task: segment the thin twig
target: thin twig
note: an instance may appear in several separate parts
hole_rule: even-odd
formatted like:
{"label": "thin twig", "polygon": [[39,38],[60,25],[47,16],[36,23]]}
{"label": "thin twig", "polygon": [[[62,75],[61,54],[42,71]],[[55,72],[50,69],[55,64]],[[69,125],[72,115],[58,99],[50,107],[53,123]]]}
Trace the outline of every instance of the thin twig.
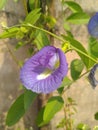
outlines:
{"label": "thin twig", "polygon": [[20,68],[19,63],[17,59],[9,47],[7,43],[5,43],[6,46],[11,56],[17,65],[19,69]]}
{"label": "thin twig", "polygon": [[23,2],[23,4],[26,15],[28,14],[28,12],[26,0],[22,0]]}

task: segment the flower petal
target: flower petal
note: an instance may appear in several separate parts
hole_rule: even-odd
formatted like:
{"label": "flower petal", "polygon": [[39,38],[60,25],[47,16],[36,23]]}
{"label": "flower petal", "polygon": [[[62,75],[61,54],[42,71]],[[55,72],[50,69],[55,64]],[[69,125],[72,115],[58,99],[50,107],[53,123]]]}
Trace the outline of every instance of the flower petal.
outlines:
{"label": "flower petal", "polygon": [[[27,61],[26,62],[22,68],[20,72],[20,78],[24,86],[28,89],[32,90],[33,92],[40,93],[48,93],[52,92],[52,91],[57,89],[60,85],[64,77],[65,76],[66,76],[68,69],[68,67],[64,53],[59,49],[52,46],[47,46],[42,49],[36,54]],[[58,60],[60,63],[58,67],[54,69],[55,65],[55,64]],[[45,78],[44,75],[43,77],[44,72],[49,72],[45,70],[50,70],[48,71],[52,73],[48,73]]]}
{"label": "flower petal", "polygon": [[93,16],[92,16],[88,24],[88,30],[92,37],[93,36],[97,38],[98,36],[98,12]]}
{"label": "flower petal", "polygon": [[[98,84],[98,82],[95,76],[96,74],[96,72],[98,68],[98,64],[94,65],[90,72],[88,76],[89,81],[93,88],[95,88]],[[98,77],[98,76],[97,75],[97,77]]]}

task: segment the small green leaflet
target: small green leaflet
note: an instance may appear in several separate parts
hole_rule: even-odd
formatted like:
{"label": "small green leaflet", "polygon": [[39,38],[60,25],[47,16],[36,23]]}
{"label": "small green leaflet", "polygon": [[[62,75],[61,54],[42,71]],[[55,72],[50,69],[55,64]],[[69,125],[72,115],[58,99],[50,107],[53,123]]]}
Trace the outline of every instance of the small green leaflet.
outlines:
{"label": "small green leaflet", "polygon": [[64,24],[65,25],[63,25],[65,30],[70,31],[71,30],[70,26],[66,21],[66,19]]}
{"label": "small green leaflet", "polygon": [[25,113],[33,102],[35,98],[35,97],[38,95],[34,93],[29,90],[26,90],[24,93],[19,96],[11,106],[8,112],[6,120],[6,125],[11,126],[18,122],[20,119]]}
{"label": "small green leaflet", "polygon": [[45,18],[46,23],[47,21],[47,25],[51,30],[55,25],[56,23],[56,19],[52,16],[50,15],[46,15],[48,16],[44,16]]}
{"label": "small green leaflet", "polygon": [[72,12],[76,13],[74,12],[83,12],[83,11],[80,5],[77,3],[73,1],[65,1],[64,4],[66,4],[72,11]]}
{"label": "small green leaflet", "polygon": [[80,42],[79,42],[73,38],[71,37],[62,35],[65,40],[69,42],[72,47],[78,54],[81,58],[83,62],[87,68],[88,70],[89,66],[89,57],[88,59],[89,55],[87,51]]}
{"label": "small green leaflet", "polygon": [[6,38],[11,38],[16,37],[16,39],[21,39],[26,35],[24,34],[28,33],[28,31],[26,27],[21,27],[23,26],[19,27],[16,27],[12,26],[14,27],[8,27],[7,29],[7,26],[5,30],[4,28],[4,31],[0,34],[0,38],[3,38],[1,39]]}
{"label": "small green leaflet", "polygon": [[50,41],[49,41],[47,36],[45,32],[38,30],[37,30],[35,35],[35,39],[34,42],[37,46],[37,47],[39,50],[45,46],[50,45]]}
{"label": "small green leaflet", "polygon": [[87,124],[79,123],[77,126],[76,130],[91,130],[89,126]]}
{"label": "small green leaflet", "polygon": [[74,24],[87,24],[90,18],[90,17],[87,13],[83,12],[77,12],[79,13],[74,13],[69,16],[66,20],[66,21],[71,23]]}
{"label": "small green leaflet", "polygon": [[[89,55],[95,59],[97,62],[98,54],[98,40],[96,38],[90,37],[88,43],[88,51]],[[95,63],[95,62],[90,59],[89,60],[89,68],[93,66]]]}
{"label": "small green leaflet", "polygon": [[31,91],[32,90],[27,90],[24,94],[24,107],[25,111],[28,110],[28,109],[32,103],[35,99],[37,95],[38,94]]}
{"label": "small green leaflet", "polygon": [[45,107],[44,107],[42,108],[41,109],[38,114],[36,121],[37,125],[40,127],[48,123],[46,120],[45,122],[43,118]]}
{"label": "small green leaflet", "polygon": [[3,30],[5,31],[0,34],[0,39],[7,38],[11,38],[15,37],[17,33],[19,30],[19,28],[17,27],[13,27],[9,28],[5,30]]}
{"label": "small green leaflet", "polygon": [[63,106],[64,102],[62,98],[63,97],[57,96],[53,96],[55,97],[51,97],[48,101],[45,107],[42,108],[38,115],[37,120],[37,124],[39,127],[44,125],[48,123],[49,123],[49,122],[54,116]]}
{"label": "small green leaflet", "polygon": [[40,0],[28,0],[29,2],[28,1],[30,9],[31,10],[32,10],[36,8],[40,7]]}
{"label": "small green leaflet", "polygon": [[97,59],[98,57],[98,39],[94,38],[95,37],[90,37],[89,40],[89,49],[90,53],[96,57]]}
{"label": "small green leaflet", "polygon": [[98,121],[98,112],[96,112],[94,116],[96,121],[97,119]]}
{"label": "small green leaflet", "polygon": [[71,80],[66,76],[65,78],[64,76],[64,78],[61,85],[57,90],[59,94],[63,94],[62,93],[64,89],[65,88],[69,87],[73,81]]}
{"label": "small green leaflet", "polygon": [[79,59],[74,59],[71,63],[71,76],[73,80],[77,80],[79,77],[84,67],[84,66],[83,62]]}
{"label": "small green leaflet", "polygon": [[16,50],[25,45],[26,44],[22,41],[20,41],[16,44],[15,49]]}
{"label": "small green leaflet", "polygon": [[14,2],[18,2],[20,0],[14,0]]}
{"label": "small green leaflet", "polygon": [[25,19],[24,23],[28,23],[33,25],[34,24],[35,24],[40,17],[41,13],[40,12],[40,8],[36,8],[38,9],[35,9],[29,13]]}
{"label": "small green leaflet", "polygon": [[7,0],[0,0],[0,11],[3,7],[4,9],[5,3],[6,5]]}
{"label": "small green leaflet", "polygon": [[25,111],[24,106],[24,94],[20,95],[12,105],[9,110],[7,116],[6,121],[6,125],[11,126],[15,124],[17,122],[18,122],[20,118],[24,115]]}
{"label": "small green leaflet", "polygon": [[98,130],[98,126],[94,126],[93,130]]}

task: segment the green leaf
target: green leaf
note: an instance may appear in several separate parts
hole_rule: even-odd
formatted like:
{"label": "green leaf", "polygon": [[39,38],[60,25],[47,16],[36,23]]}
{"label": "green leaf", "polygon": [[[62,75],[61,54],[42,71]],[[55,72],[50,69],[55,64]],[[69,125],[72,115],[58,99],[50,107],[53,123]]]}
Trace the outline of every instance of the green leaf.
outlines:
{"label": "green leaf", "polygon": [[67,1],[63,3],[67,4],[68,7],[74,12],[83,12],[83,11],[80,5],[77,3],[73,1]]}
{"label": "green leaf", "polygon": [[93,130],[98,130],[98,126],[94,126]]}
{"label": "green leaf", "polygon": [[66,22],[64,24],[64,29],[68,31],[72,30],[71,29],[70,25]]}
{"label": "green leaf", "polygon": [[45,122],[43,118],[45,107],[44,107],[42,108],[41,109],[38,114],[36,121],[37,125],[40,127],[48,123],[46,120]]}
{"label": "green leaf", "polygon": [[37,95],[37,94],[34,93],[29,90],[26,90],[24,93],[19,96],[11,106],[8,112],[6,120],[6,125],[11,126],[18,122],[20,119],[25,113],[28,109],[30,107],[31,103],[33,103],[34,100]]}
{"label": "green leaf", "polygon": [[70,97],[67,98],[68,103],[73,104],[71,103],[75,103],[75,100],[74,100]]}
{"label": "green leaf", "polygon": [[76,130],[91,130],[89,126],[85,124],[81,123],[80,122],[77,126]]}
{"label": "green leaf", "polygon": [[96,112],[94,116],[97,121],[98,119],[98,112]]}
{"label": "green leaf", "polygon": [[50,29],[54,27],[56,23],[56,19],[52,16],[48,15],[45,16],[45,20],[47,24],[47,25]]}
{"label": "green leaf", "polygon": [[40,0],[29,0],[29,4],[30,10],[32,10],[36,8],[40,7]]}
{"label": "green leaf", "polygon": [[34,43],[36,43],[37,47],[39,50],[45,46],[50,45],[50,41],[49,41],[47,36],[45,32],[38,30],[37,30],[35,35],[36,39],[35,37]]}
{"label": "green leaf", "polygon": [[79,77],[84,67],[84,65],[82,61],[78,59],[74,59],[71,63],[71,76],[73,80],[77,80]]}
{"label": "green leaf", "polygon": [[62,98],[59,96],[53,96],[55,97],[51,97],[48,101],[45,107],[43,108],[42,109],[39,113],[38,117],[37,118],[37,125],[40,126],[44,125],[48,123],[49,123],[49,122],[54,116],[63,106],[64,102]]}
{"label": "green leaf", "polygon": [[30,55],[31,57],[34,53],[34,48],[32,47],[31,46],[28,50],[29,57]]}
{"label": "green leaf", "polygon": [[29,6],[30,10],[34,9],[35,7],[35,0],[29,0]]}
{"label": "green leaf", "polygon": [[60,120],[62,121],[59,122],[59,124],[57,124],[56,128],[64,128],[66,125],[66,119],[64,118]]}
{"label": "green leaf", "polygon": [[21,94],[12,105],[9,110],[7,116],[6,121],[6,125],[11,126],[18,122],[20,118],[24,115],[25,111],[24,106],[24,94]]}
{"label": "green leaf", "polygon": [[69,87],[73,81],[71,80],[66,76],[63,80],[61,85],[57,90],[59,93],[60,95],[62,93],[65,87],[65,86]]}
{"label": "green leaf", "polygon": [[66,20],[66,21],[71,23],[74,24],[87,24],[90,18],[90,16],[84,12],[80,12],[78,13],[74,13],[69,16]]}
{"label": "green leaf", "polygon": [[90,37],[89,40],[89,49],[90,53],[96,57],[97,59],[98,57],[98,40],[96,38]]}
{"label": "green leaf", "polygon": [[14,0],[14,2],[18,2],[20,0]]}
{"label": "green leaf", "polygon": [[7,1],[8,0],[0,0],[0,10],[4,7]]}
{"label": "green leaf", "polygon": [[16,34],[16,39],[20,39],[19,40],[23,39],[28,32],[29,31],[26,27],[22,27],[22,25],[19,29],[19,30]]}
{"label": "green leaf", "polygon": [[67,36],[74,38],[73,34],[69,31],[67,31],[66,30]]}
{"label": "green leaf", "polygon": [[34,24],[35,24],[40,17],[41,13],[40,14],[40,9],[38,8],[36,9],[35,9],[29,13],[25,19],[24,23],[28,23],[33,25]]}
{"label": "green leaf", "polygon": [[59,96],[54,96],[56,97],[52,97],[49,99],[44,111],[44,120],[50,121],[58,111],[62,108],[64,103],[63,99]]}
{"label": "green leaf", "polygon": [[61,86],[67,86],[71,85],[71,84],[73,81],[66,76],[63,80]]}
{"label": "green leaf", "polygon": [[24,107],[25,111],[28,110],[28,109],[35,99],[37,95],[37,94],[31,91],[32,90],[27,90],[24,95]]}
{"label": "green leaf", "polygon": [[89,55],[88,52],[86,50],[82,45],[82,44],[73,38],[72,37],[64,36],[63,34],[63,38],[70,42],[70,43],[72,47],[73,49],[74,47],[74,49],[78,54],[81,58],[88,70],[89,66],[89,59],[86,55],[90,56]]}
{"label": "green leaf", "polygon": [[25,33],[24,34],[28,32],[28,29],[25,27],[20,27],[21,32]]}
{"label": "green leaf", "polygon": [[15,49],[16,50],[25,45],[25,43],[21,41],[20,41],[16,44]]}
{"label": "green leaf", "polygon": [[[89,55],[94,59],[97,60],[98,54],[98,43],[97,39],[96,39],[92,37],[89,38],[88,51]],[[96,63],[90,59],[89,60],[89,68],[90,68]]]}
{"label": "green leaf", "polygon": [[20,29],[16,34],[16,39],[20,40],[23,39],[24,35],[24,34]]}
{"label": "green leaf", "polygon": [[17,27],[14,27],[7,29],[3,32],[0,34],[0,39],[7,38],[11,38],[15,37],[17,33],[19,30],[19,28]]}

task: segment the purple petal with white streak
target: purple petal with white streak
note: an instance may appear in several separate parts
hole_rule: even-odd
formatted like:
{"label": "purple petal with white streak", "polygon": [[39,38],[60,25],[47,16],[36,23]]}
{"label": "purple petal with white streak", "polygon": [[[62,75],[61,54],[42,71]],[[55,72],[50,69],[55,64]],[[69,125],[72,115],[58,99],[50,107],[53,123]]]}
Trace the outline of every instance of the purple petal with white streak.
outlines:
{"label": "purple petal with white streak", "polygon": [[[68,67],[65,55],[64,54],[59,48],[56,48],[52,46],[46,46],[28,60],[27,60],[22,68],[21,67],[20,74],[20,79],[24,86],[28,89],[32,90],[33,92],[40,93],[49,93],[57,89],[61,84],[63,79],[66,75],[68,70]],[[48,76],[48,73],[46,77],[44,77],[45,72],[49,72],[48,71],[50,72]],[[55,65],[59,60],[59,66],[57,67],[55,67]]]}

